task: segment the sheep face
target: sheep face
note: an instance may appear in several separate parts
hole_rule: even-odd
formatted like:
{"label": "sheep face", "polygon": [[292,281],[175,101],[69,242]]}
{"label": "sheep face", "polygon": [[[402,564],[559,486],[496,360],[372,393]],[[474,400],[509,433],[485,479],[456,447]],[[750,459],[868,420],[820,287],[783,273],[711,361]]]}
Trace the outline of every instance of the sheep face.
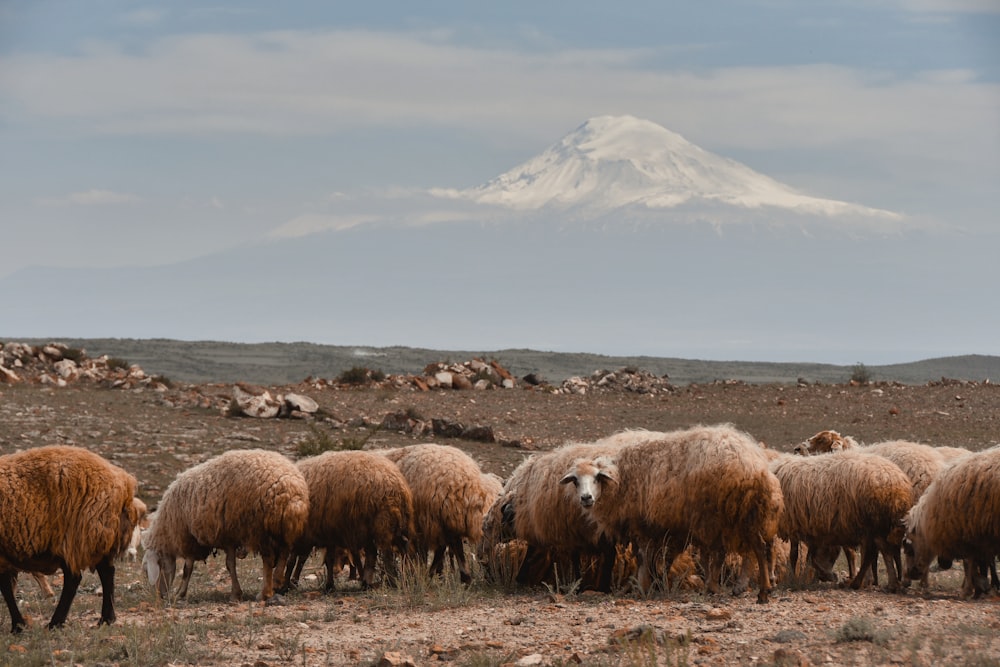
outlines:
{"label": "sheep face", "polygon": [[174,558],[162,555],[151,549],[146,549],[143,558],[142,565],[151,586],[156,589],[161,598],[166,599],[169,591],[171,589],[176,572],[176,562]]}
{"label": "sheep face", "polygon": [[573,484],[574,488],[574,494],[583,508],[588,509],[592,507],[599,498],[604,484],[616,483],[618,478],[617,470],[612,461],[604,456],[593,460],[578,460],[570,471],[558,482],[562,485]]}
{"label": "sheep face", "polygon": [[[904,560],[904,569],[905,579],[918,581],[924,578],[935,555],[928,546],[928,540],[922,535],[919,526],[909,526],[902,545]],[[948,569],[952,566],[950,560],[939,559],[940,569]]]}
{"label": "sheep face", "polygon": [[830,430],[825,430],[819,432],[797,446],[793,449],[794,453],[802,456],[826,453],[852,448],[852,444],[849,442],[850,438],[843,436],[836,431]]}

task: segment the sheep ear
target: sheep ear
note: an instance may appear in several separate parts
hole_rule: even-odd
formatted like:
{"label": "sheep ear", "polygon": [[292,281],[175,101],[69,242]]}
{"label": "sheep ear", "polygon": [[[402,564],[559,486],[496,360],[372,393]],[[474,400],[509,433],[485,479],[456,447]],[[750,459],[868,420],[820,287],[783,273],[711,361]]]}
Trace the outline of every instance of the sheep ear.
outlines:
{"label": "sheep ear", "polygon": [[559,484],[562,485],[570,483],[577,483],[578,479],[577,480],[577,475],[573,472],[567,474],[559,480]]}
{"label": "sheep ear", "polygon": [[618,481],[617,475],[613,469],[601,469],[596,475],[597,480],[602,480],[614,483],[617,483]]}

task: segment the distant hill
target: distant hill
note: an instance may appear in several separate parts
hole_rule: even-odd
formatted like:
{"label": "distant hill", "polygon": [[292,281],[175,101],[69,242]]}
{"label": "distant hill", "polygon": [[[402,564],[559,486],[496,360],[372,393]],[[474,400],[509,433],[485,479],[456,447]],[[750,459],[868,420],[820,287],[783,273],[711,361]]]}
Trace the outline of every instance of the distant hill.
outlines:
{"label": "distant hill", "polygon": [[[562,353],[524,349],[448,351],[405,347],[373,347],[322,345],[304,342],[286,343],[241,343],[155,339],[61,339],[57,341],[85,350],[91,357],[105,354],[139,364],[147,373],[162,375],[176,381],[195,383],[244,381],[267,385],[292,384],[309,377],[336,378],[342,371],[361,366],[391,374],[418,374],[430,363],[442,361],[462,362],[476,357],[499,362],[519,378],[531,372],[554,384],[573,376],[586,376],[599,369],[613,370],[631,366],[659,375],[668,375],[673,383],[682,385],[732,379],[754,384],[793,383],[800,379],[813,383],[837,384],[849,381],[855,367],[827,364],[700,360],[638,356],[632,357],[577,353]],[[872,380],[892,380],[908,384],[922,384],[943,378],[982,381],[1000,379],[1000,356],[967,355],[880,366],[865,366]],[[50,342],[42,339],[10,339],[35,344]]]}

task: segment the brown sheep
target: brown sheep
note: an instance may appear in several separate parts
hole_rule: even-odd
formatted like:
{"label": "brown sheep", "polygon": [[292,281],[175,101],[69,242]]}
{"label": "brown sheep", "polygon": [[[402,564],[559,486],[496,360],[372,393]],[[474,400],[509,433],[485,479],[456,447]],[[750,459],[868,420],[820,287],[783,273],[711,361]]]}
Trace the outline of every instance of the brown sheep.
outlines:
{"label": "brown sheep", "polygon": [[726,424],[655,434],[622,447],[612,455],[574,461],[559,484],[573,484],[572,495],[603,534],[614,543],[639,542],[639,585],[648,588],[651,560],[663,548],[667,565],[690,543],[699,549],[706,567],[708,589],[717,593],[726,553],[753,553],[757,559],[759,579],[758,603],[765,603],[769,599],[774,542],[783,503],[778,481],[768,468],[768,459],[756,440]]}
{"label": "brown sheep", "polygon": [[780,482],[785,502],[778,535],[792,543],[791,571],[795,572],[798,541],[806,542],[812,556],[811,561],[821,579],[836,579],[817,558],[835,547],[862,545],[862,564],[851,584],[852,588],[860,588],[867,573],[881,551],[888,574],[890,590],[898,590],[899,579],[896,565],[902,537],[902,522],[912,503],[912,485],[906,474],[890,461],[880,456],[855,450],[846,450],[832,455],[808,457],[787,455],[771,463],[771,468]]}
{"label": "brown sheep", "polygon": [[102,606],[99,624],[114,623],[115,559],[125,552],[135,527],[145,515],[145,505],[135,497],[137,486],[135,477],[97,455],[82,448],[66,446],[45,446],[0,457],[0,568],[0,590],[10,613],[13,633],[19,633],[27,624],[14,599],[14,583],[18,570],[50,574],[61,568],[64,576],[62,592],[48,627],[55,628],[64,624],[85,570],[96,570],[102,585]]}
{"label": "brown sheep", "polygon": [[907,516],[907,543],[906,547],[907,573],[912,579],[921,578],[927,574],[931,561],[936,557],[947,565],[955,558],[964,558],[966,571],[963,594],[978,596],[987,588],[980,571],[994,562],[995,556],[1000,550],[1000,484],[1000,448],[994,448],[963,457],[941,472]]}
{"label": "brown sheep", "polygon": [[484,537],[479,554],[482,561],[488,560],[499,545],[513,539],[524,541],[523,558],[518,560],[521,566],[516,578],[519,583],[531,583],[546,577],[545,570],[556,570],[565,581],[567,573],[575,580],[584,580],[584,568],[596,560],[598,569],[596,589],[610,592],[617,552],[615,544],[602,536],[597,528],[587,520],[579,502],[564,492],[558,483],[576,459],[612,454],[625,444],[655,436],[647,431],[636,430],[618,433],[593,443],[570,443],[550,452],[535,455],[522,462],[505,482],[502,493],[484,518]]}
{"label": "brown sheep", "polygon": [[[166,490],[143,538],[144,554],[143,563],[150,581],[161,597],[167,597],[175,578],[177,557],[184,560],[179,598],[185,598],[195,561],[205,561],[217,548],[225,551],[227,568],[231,579],[231,599],[238,602],[244,596],[235,571],[237,556],[258,552],[262,556],[263,584],[259,599],[266,601],[273,596],[275,588],[275,571],[286,558],[293,543],[302,534],[309,512],[309,492],[305,479],[293,463],[280,453],[259,449],[249,450],[231,450],[180,473]],[[277,578],[280,586],[281,572],[279,568]]]}
{"label": "brown sheep", "polygon": [[308,485],[310,503],[307,523],[288,560],[285,570],[287,583],[296,586],[305,561],[314,547],[325,549],[326,591],[334,591],[338,557],[345,548],[351,554],[363,553],[361,580],[364,588],[374,587],[375,567],[380,554],[390,574],[395,570],[394,551],[406,556],[410,549],[410,540],[414,530],[414,515],[412,494],[405,478],[397,466],[383,456],[372,452],[354,450],[350,451],[331,451],[299,461],[297,465]]}
{"label": "brown sheep", "polygon": [[466,453],[456,447],[434,444],[419,444],[379,452],[397,465],[405,478],[412,493],[415,530],[413,537],[413,548],[420,554],[433,553],[430,574],[442,573],[446,549],[458,564],[461,582],[471,583],[471,575],[465,558],[464,539],[474,547],[481,541],[483,534],[483,517],[501,492],[500,482],[483,474],[478,464]]}

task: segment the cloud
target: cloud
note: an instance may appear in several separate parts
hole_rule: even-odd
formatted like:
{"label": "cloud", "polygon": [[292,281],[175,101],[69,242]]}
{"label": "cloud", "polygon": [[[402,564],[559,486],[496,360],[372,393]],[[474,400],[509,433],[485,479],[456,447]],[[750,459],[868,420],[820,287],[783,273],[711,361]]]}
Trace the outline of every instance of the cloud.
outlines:
{"label": "cloud", "polygon": [[327,231],[335,231],[348,229],[360,225],[380,221],[380,216],[368,214],[348,215],[317,214],[311,213],[298,216],[269,232],[268,236],[275,239],[290,238],[296,238]]}
{"label": "cloud", "polygon": [[64,206],[68,205],[97,206],[129,204],[142,202],[142,198],[132,194],[96,189],[76,192],[60,198],[39,200],[39,204],[46,205]]}
{"label": "cloud", "polygon": [[513,133],[545,142],[587,117],[607,113],[629,113],[654,120],[702,144],[752,149],[835,145],[847,141],[905,141],[911,150],[916,138],[931,151],[950,150],[958,153],[998,138],[981,136],[982,128],[995,127],[995,111],[1000,102],[1000,87],[966,72],[960,79],[866,71],[824,64],[768,67],[725,67],[703,70],[649,68],[649,49],[570,49],[545,53],[476,48],[450,43],[439,34],[354,31],[269,32],[246,35],[198,34],[167,37],[151,43],[142,53],[127,52],[107,44],[91,44],[81,56],[19,55],[0,61],[0,78],[8,100],[6,121],[30,124],[34,119],[67,120],[101,134],[215,134],[326,135],[366,126],[467,128],[478,132]]}

